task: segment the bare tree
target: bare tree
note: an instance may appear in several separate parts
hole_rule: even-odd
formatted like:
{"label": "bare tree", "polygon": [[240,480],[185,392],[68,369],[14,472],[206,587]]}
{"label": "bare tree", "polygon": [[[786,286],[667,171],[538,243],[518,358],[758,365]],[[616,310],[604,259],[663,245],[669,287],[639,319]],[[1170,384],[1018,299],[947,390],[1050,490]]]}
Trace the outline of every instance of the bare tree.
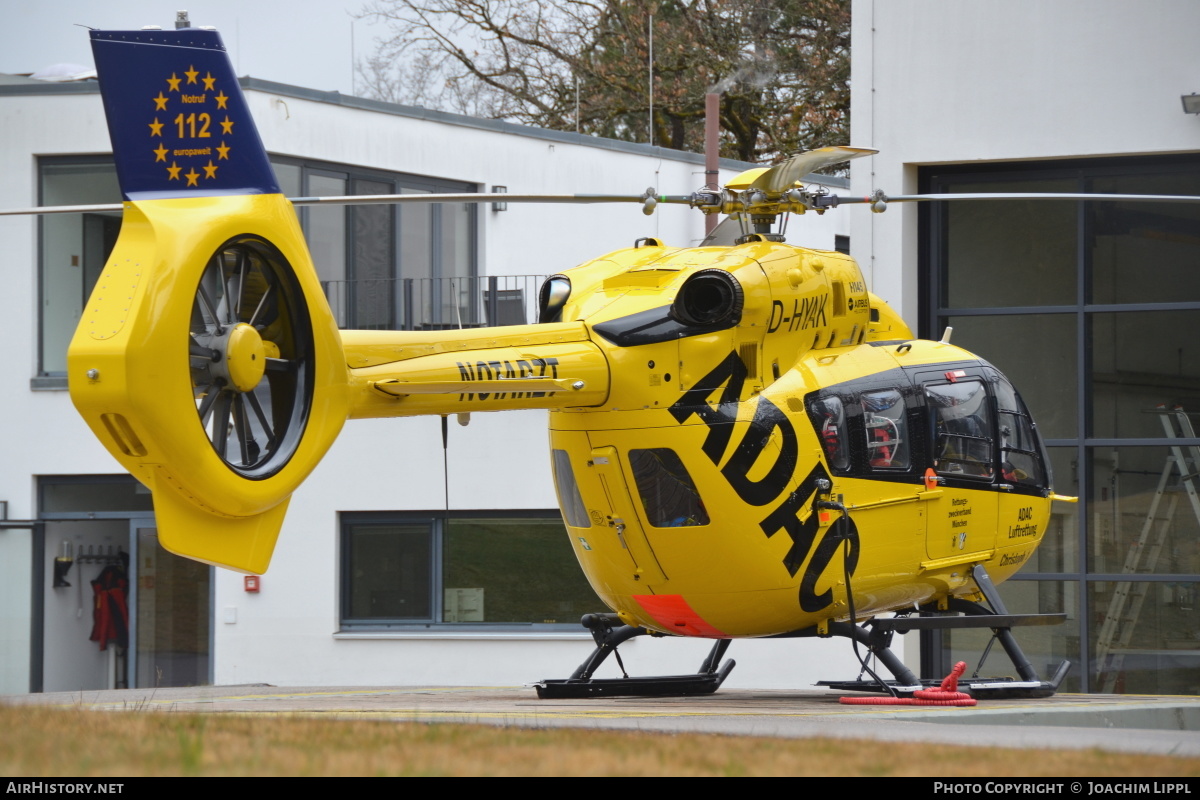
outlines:
{"label": "bare tree", "polygon": [[[698,151],[703,147],[704,93],[721,92],[722,154],[748,161],[773,161],[799,150],[846,142],[849,128],[849,0],[496,0],[372,0],[362,15],[386,24],[388,33],[360,69],[370,94],[381,99],[633,141],[649,141],[671,148]],[[653,47],[653,111],[649,83],[650,43]]]}

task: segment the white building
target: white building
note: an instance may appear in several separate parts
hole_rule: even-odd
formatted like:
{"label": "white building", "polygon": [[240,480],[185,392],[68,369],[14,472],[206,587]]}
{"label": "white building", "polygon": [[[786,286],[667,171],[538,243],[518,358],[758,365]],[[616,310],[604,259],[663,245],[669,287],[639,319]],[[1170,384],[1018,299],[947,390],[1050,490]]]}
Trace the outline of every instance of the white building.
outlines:
{"label": "white building", "polygon": [[[76,415],[66,389],[64,349],[119,226],[119,213],[0,218],[7,253],[0,313],[9,346],[0,351],[1,499],[9,521],[0,525],[0,692],[75,690],[120,686],[264,683],[280,685],[507,685],[568,676],[593,646],[578,622],[579,610],[593,611],[558,518],[549,468],[545,412],[475,414],[465,429],[451,423],[443,461],[441,425],[437,418],[353,421],[292,502],[270,570],[250,592],[243,576],[175,558],[158,547],[149,495],[120,470]],[[302,211],[302,219],[334,309],[347,327],[486,324],[497,311],[528,319],[541,278],[647,236],[686,246],[703,238],[702,216],[681,207],[662,207],[648,219],[637,206],[460,206],[321,208]],[[245,94],[288,196],[491,190],[531,193],[639,193],[648,186],[682,194],[705,184],[701,156],[401,107],[247,79]],[[100,97],[94,83],[50,84],[13,78],[0,85],[0,208],[119,201]],[[822,678],[852,678],[859,670],[846,641],[738,642],[730,653],[740,662],[727,684],[745,687],[805,687]],[[93,580],[122,552],[132,554],[129,659],[92,641]],[[356,558],[393,557],[396,541],[421,558],[417,595],[370,597],[355,570]],[[626,664],[637,674],[694,673],[709,643],[653,640],[624,645]],[[793,221],[793,241],[830,250],[849,224],[846,214]],[[454,569],[490,569],[484,591],[458,591]],[[512,564],[515,551],[502,546],[509,535],[537,545],[539,564]],[[373,601],[414,603],[413,612],[385,619],[369,611]],[[496,597],[529,597],[543,605],[517,606],[495,623]],[[455,543],[483,535],[495,550],[466,558]],[[75,560],[57,588],[52,567],[67,540]],[[541,542],[561,541],[562,553],[543,555]],[[748,166],[723,162],[723,179]],[[387,539],[383,550],[372,550],[375,534]]]}
{"label": "white building", "polygon": [[[1012,609],[1068,613],[1067,625],[1019,632],[1039,670],[1065,657],[1077,662],[1067,687],[1096,691],[1199,693],[1195,591],[1200,578],[1200,509],[1189,499],[1200,451],[1166,447],[1164,422],[1180,422],[1170,409],[1200,412],[1200,205],[1177,203],[990,202],[892,205],[885,214],[855,214],[850,220],[853,251],[874,287],[928,338],[953,325],[955,343],[982,354],[1015,381],[1049,442],[1058,492],[1081,497],[1078,506],[1062,506],[1034,561],[1001,589]],[[1200,91],[1200,53],[1189,37],[1200,24],[1200,5],[1190,0],[1153,0],[1135,5],[1111,0],[960,2],[932,0],[853,0],[853,144],[881,151],[852,165],[853,194],[977,191],[1090,192],[1200,195],[1200,115],[1186,113],[1180,98]],[[984,640],[957,635],[947,659],[976,661]],[[1175,444],[1198,444],[1191,429],[1174,428]]]}

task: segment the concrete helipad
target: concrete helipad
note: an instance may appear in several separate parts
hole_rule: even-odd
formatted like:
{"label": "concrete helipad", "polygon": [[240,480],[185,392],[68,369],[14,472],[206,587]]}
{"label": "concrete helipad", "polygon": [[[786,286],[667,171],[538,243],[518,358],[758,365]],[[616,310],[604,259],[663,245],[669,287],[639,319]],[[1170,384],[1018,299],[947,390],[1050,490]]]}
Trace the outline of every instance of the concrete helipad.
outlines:
{"label": "concrete helipad", "polygon": [[614,698],[540,701],[531,687],[275,687],[268,684],[182,688],[91,691],[0,696],[0,703],[26,703],[108,710],[254,714],[321,715],[334,719],[367,719],[429,723],[448,722],[546,728],[559,726],[664,732],[690,732],[794,738],[827,737],[1039,748],[1096,748],[1117,751],[1200,756],[1200,697],[1061,694],[1048,699],[982,701],[974,708],[925,708],[906,706],[849,706],[838,704],[842,693],[831,691],[721,690],[711,695],[680,698]]}

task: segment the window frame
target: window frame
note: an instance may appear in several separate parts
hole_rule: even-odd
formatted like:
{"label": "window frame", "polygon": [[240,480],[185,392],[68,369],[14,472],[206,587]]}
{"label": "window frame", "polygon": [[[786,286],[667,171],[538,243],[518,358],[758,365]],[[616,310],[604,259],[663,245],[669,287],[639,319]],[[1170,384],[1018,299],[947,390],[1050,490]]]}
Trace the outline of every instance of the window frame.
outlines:
{"label": "window frame", "polygon": [[[321,196],[310,189],[312,176],[320,176],[345,180],[346,195],[358,194],[357,188],[363,181],[391,185],[386,194],[403,194],[407,189],[425,193],[475,193],[481,188],[478,183],[376,169],[347,164],[270,153],[270,163],[300,168],[301,196]],[[345,215],[342,244],[344,271],[340,281],[346,284],[345,327],[359,329],[352,289],[358,279],[356,258],[360,249],[354,235],[358,206],[341,206]],[[428,206],[428,277],[436,281],[449,277],[443,251],[443,203],[433,203]],[[404,205],[396,203],[387,206],[389,235],[387,270],[392,281],[414,277],[406,274],[402,238]],[[481,275],[480,234],[480,217],[478,204],[466,204],[468,218],[465,245],[468,257],[467,280],[476,282]],[[395,296],[391,298],[387,331],[405,329],[415,314],[411,308],[412,298],[406,296],[398,284]],[[296,208],[306,239],[310,235],[311,206]],[[322,278],[323,285],[336,281]],[[413,279],[424,280],[424,273]],[[478,315],[479,309],[472,309],[473,314]]]}
{"label": "window frame", "polygon": [[[448,522],[487,519],[505,519],[547,521],[552,520],[563,524],[564,541],[569,540],[570,534],[559,509],[459,510],[435,510],[348,512],[339,512],[338,517],[338,632],[346,634],[361,633],[489,633],[556,634],[581,632],[578,621],[552,623],[540,622],[444,622],[444,553],[446,526]],[[427,523],[431,539],[429,617],[419,619],[373,619],[355,618],[349,615],[352,591],[351,529],[360,526],[409,525]],[[596,612],[608,611],[602,601],[596,597]],[[580,567],[580,579],[585,579]]]}
{"label": "window frame", "polygon": [[[46,334],[47,314],[46,293],[47,289],[46,270],[47,247],[46,234],[47,217],[39,214],[36,218],[36,289],[37,293],[36,334],[37,349],[36,372],[30,384],[35,389],[67,389],[66,370],[51,370],[46,367]],[[111,153],[87,155],[36,155],[36,180],[35,187],[38,207],[47,205],[45,179],[47,166],[76,166],[108,168],[116,177],[116,167]],[[80,309],[85,309],[91,292],[87,284],[86,264],[79,263],[82,293]],[[96,273],[98,278],[108,256],[107,252]],[[112,199],[111,203],[119,203],[123,201],[118,190],[117,196]]]}
{"label": "window frame", "polygon": [[[1038,562],[1039,571],[1019,571],[1001,591],[1035,586],[1029,597],[1071,596],[1077,616],[1060,634],[1064,656],[1084,666],[1069,678],[1074,691],[1094,691],[1098,686],[1093,647],[1098,628],[1095,612],[1106,602],[1106,584],[1128,580],[1130,575],[1093,566],[1097,537],[1107,534],[1093,510],[1110,489],[1098,465],[1106,454],[1129,448],[1162,448],[1200,446],[1200,437],[1168,439],[1154,433],[1098,428],[1094,384],[1097,374],[1095,325],[1107,316],[1134,315],[1148,327],[1168,314],[1200,312],[1200,299],[1194,282],[1175,296],[1109,298],[1100,293],[1096,263],[1096,215],[1076,201],[1073,296],[1057,304],[1038,305],[1033,290],[1014,305],[954,305],[947,290],[951,277],[970,276],[971,258],[950,256],[951,223],[945,202],[919,203],[918,216],[919,331],[925,338],[936,339],[948,325],[959,327],[972,317],[1011,320],[1013,325],[1046,325],[1053,320],[1066,335],[1068,363],[1058,376],[1070,390],[1058,405],[1066,419],[1057,426],[1048,423],[1045,408],[1034,409],[1039,417],[1032,425],[1039,441],[1041,465],[1046,479],[1054,478],[1056,491],[1080,497],[1078,510],[1053,512],[1064,524],[1057,548],[1058,563]],[[1095,191],[1095,184],[1131,176],[1141,178],[1168,175],[1200,176],[1200,152],[1034,161],[948,164],[918,167],[918,191],[923,194],[956,192],[965,184],[1010,184],[1017,181],[1071,180],[1079,192]],[[923,675],[942,675],[953,661],[972,654],[942,648],[954,639],[948,632],[922,631]],[[1155,588],[1181,583],[1200,583],[1200,572],[1162,574],[1136,573],[1136,578]],[[999,430],[1002,417],[997,410],[997,454],[1003,459],[1005,450]],[[1016,394],[1029,420],[1029,398]],[[1138,269],[1134,259],[1122,256],[1120,263]],[[1028,491],[1020,482],[1010,488],[1016,495]],[[1030,450],[1012,449],[1017,453],[1032,456]],[[1003,348],[1005,339],[997,336],[997,348]],[[1042,554],[1051,546],[1043,541]]]}

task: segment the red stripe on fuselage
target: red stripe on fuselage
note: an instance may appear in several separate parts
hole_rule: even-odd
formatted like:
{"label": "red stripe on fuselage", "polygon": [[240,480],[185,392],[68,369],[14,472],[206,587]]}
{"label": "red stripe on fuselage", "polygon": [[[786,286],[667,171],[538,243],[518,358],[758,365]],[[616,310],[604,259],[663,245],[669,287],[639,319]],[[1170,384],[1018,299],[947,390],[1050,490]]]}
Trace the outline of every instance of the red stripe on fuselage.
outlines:
{"label": "red stripe on fuselage", "polygon": [[726,634],[709,624],[696,613],[681,595],[641,595],[633,597],[652,618],[661,624],[665,629],[685,635],[718,638],[725,638]]}

